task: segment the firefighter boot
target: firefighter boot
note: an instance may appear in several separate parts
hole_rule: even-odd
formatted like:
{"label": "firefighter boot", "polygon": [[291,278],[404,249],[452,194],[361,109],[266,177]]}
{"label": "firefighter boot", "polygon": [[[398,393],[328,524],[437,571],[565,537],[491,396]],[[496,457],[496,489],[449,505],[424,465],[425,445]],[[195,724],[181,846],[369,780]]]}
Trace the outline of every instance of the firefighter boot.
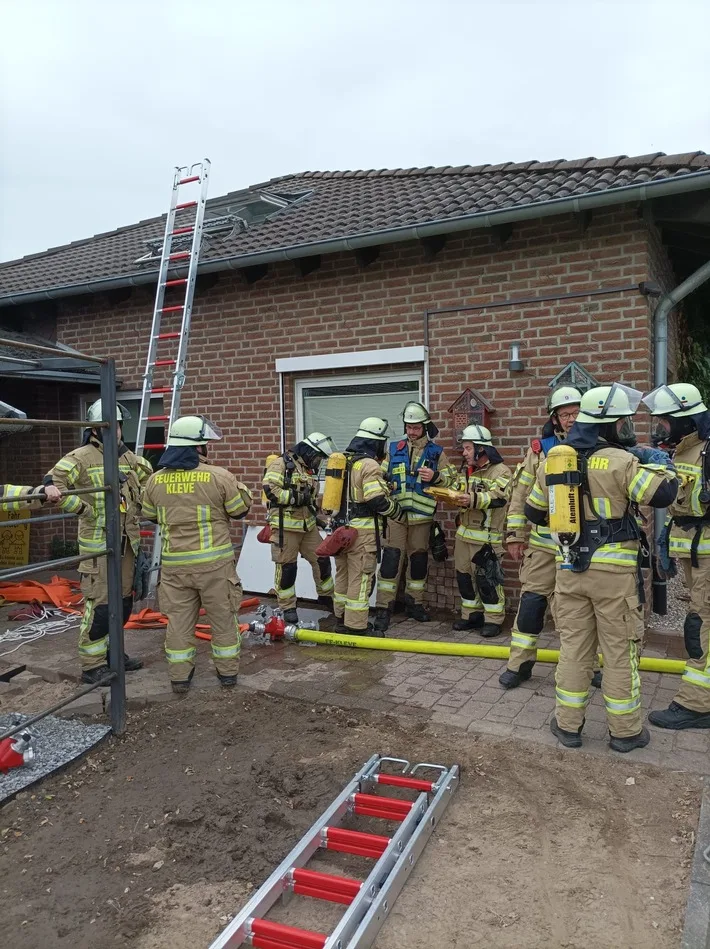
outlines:
{"label": "firefighter boot", "polygon": [[491,623],[484,623],[480,631],[480,635],[485,638],[492,638],[501,635],[502,631],[502,625]]}
{"label": "firefighter boot", "polygon": [[179,694],[188,692],[191,684],[191,681],[194,675],[194,667],[190,673],[190,674],[186,680],[176,681],[171,681],[172,692]]}
{"label": "firefighter boot", "polygon": [[602,672],[598,669],[593,675],[591,680],[591,684],[593,688],[602,689]]}
{"label": "firefighter boot", "polygon": [[133,658],[124,653],[124,668],[126,672],[138,671],[143,668],[143,661],[137,658],[133,657]]}
{"label": "firefighter boot", "polygon": [[464,630],[468,630],[481,629],[484,624],[484,615],[482,611],[473,613],[466,619],[461,618],[453,623],[452,629],[457,631]]}
{"label": "firefighter boot", "polygon": [[642,727],[641,731],[635,736],[623,737],[615,737],[610,734],[610,740],[609,744],[611,749],[622,753],[626,753],[638,748],[642,748],[648,745],[650,741],[650,734],[647,728]]}
{"label": "firefighter boot", "polygon": [[[110,674],[109,666],[105,664],[82,672],[81,677],[81,682],[88,684],[94,684]],[[124,667],[126,672],[138,671],[143,668],[143,661],[137,658],[132,658],[124,653]]]}
{"label": "firefighter boot", "polygon": [[292,608],[284,611],[283,616],[284,622],[291,625],[296,625],[299,620],[298,613],[296,608]]}
{"label": "firefighter boot", "polygon": [[648,719],[651,724],[657,727],[676,730],[695,728],[705,729],[710,727],[710,713],[691,710],[674,701],[672,701],[667,709],[652,711],[648,714]]}
{"label": "firefighter boot", "polygon": [[582,746],[582,740],[581,733],[584,725],[584,721],[577,732],[573,732],[565,730],[559,727],[555,715],[550,720],[550,729],[553,735],[557,738],[560,743],[569,748],[576,748]]}
{"label": "firefighter boot", "polygon": [[328,595],[318,595],[317,602],[331,613],[333,612],[333,598]]}
{"label": "firefighter boot", "polygon": [[510,670],[506,668],[499,677],[499,683],[507,690],[518,687],[522,682],[530,679],[534,665],[534,660],[529,660],[522,663],[520,667],[517,671]]}
{"label": "firefighter boot", "polygon": [[220,685],[223,688],[230,688],[236,686],[238,678],[237,674],[231,675],[224,675],[220,673],[217,673]]}
{"label": "firefighter boot", "polygon": [[416,603],[411,596],[405,595],[405,612],[407,617],[421,623],[426,623],[431,621],[431,617],[422,604]]}
{"label": "firefighter boot", "polygon": [[373,627],[376,632],[383,635],[387,632],[390,622],[390,613],[388,607],[378,607],[375,614]]}

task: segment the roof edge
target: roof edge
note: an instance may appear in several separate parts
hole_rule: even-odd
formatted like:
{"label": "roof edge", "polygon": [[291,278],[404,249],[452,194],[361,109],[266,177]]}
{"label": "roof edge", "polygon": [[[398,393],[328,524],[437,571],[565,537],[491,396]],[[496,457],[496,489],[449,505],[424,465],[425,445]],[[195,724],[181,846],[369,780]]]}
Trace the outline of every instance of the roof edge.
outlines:
{"label": "roof edge", "polygon": [[[659,197],[710,189],[710,170],[643,183],[613,188],[578,196],[561,198],[489,212],[480,212],[352,235],[206,261],[198,266],[198,274],[237,270],[256,265],[363,248],[380,244],[393,243],[529,220],[617,205]],[[156,283],[159,270],[151,270],[74,284],[0,296],[0,307],[17,305]]]}

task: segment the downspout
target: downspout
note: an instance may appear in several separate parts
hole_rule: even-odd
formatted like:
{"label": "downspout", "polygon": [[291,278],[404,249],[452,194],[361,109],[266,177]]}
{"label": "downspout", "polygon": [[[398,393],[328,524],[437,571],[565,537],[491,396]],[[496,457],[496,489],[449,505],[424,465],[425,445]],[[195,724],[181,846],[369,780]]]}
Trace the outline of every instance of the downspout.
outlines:
{"label": "downspout", "polygon": [[[672,310],[690,294],[710,279],[710,261],[708,261],[675,288],[660,298],[654,313],[654,387],[666,384],[668,380],[668,319]],[[667,582],[654,566],[652,590],[652,609],[656,614],[667,615]],[[657,508],[654,512],[654,531],[656,546],[665,521],[665,511]]]}

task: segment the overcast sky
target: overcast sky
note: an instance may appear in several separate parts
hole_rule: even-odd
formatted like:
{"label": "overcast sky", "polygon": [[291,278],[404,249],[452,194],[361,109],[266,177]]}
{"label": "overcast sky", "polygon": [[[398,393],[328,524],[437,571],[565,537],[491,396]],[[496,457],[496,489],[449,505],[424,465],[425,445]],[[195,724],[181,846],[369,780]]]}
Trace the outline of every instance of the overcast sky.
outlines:
{"label": "overcast sky", "polygon": [[120,0],[0,0],[2,41],[0,87],[0,260],[12,259],[167,211],[174,165],[212,159],[212,197],[286,173],[307,170],[469,164],[710,149],[710,4],[704,0],[399,0]]}

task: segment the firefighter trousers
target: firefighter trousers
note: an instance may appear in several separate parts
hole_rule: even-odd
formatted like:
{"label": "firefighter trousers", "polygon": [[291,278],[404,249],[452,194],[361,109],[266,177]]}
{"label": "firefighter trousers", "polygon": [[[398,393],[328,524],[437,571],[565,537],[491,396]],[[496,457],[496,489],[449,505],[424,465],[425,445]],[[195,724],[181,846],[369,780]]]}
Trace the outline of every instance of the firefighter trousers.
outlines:
{"label": "firefighter trousers", "polygon": [[[108,595],[107,562],[105,557],[82,562],[81,590],[85,597],[83,614],[80,625],[78,647],[82,670],[86,671],[107,664],[108,642]],[[121,584],[123,623],[127,623],[132,607],[132,593],[135,564],[135,555],[130,547],[123,555],[121,563]]]}
{"label": "firefighter trousers", "polygon": [[710,657],[709,650],[710,628],[710,556],[700,556],[698,560],[699,566],[694,569],[689,558],[678,558],[683,567],[686,584],[690,594],[690,604],[684,625],[685,648],[689,656],[675,701],[686,708],[699,712],[710,713]]}
{"label": "firefighter trousers", "polygon": [[[511,671],[517,672],[523,663],[536,660],[538,639],[544,625],[545,613],[548,606],[555,622],[555,599],[554,595],[557,571],[556,554],[554,550],[549,551],[531,546],[525,550],[520,569],[519,577],[521,585],[519,606],[511,632],[511,646],[507,668]],[[593,672],[599,671],[599,659],[595,649]]]}
{"label": "firefighter trousers", "polygon": [[598,643],[604,656],[603,696],[610,734],[615,737],[630,737],[640,733],[642,726],[640,679],[638,668],[640,606],[635,571],[622,569],[615,572],[596,569],[593,564],[587,571],[580,573],[558,569],[555,597],[555,617],[560,638],[560,657],[556,672],[556,716],[558,724],[564,730],[575,732],[582,726],[589,698],[593,665]]}
{"label": "firefighter trousers", "polygon": [[334,586],[330,557],[318,557],[316,550],[322,539],[317,527],[305,532],[283,530],[283,547],[279,547],[278,531],[274,531],[271,540],[271,558],[275,566],[275,577],[274,584],[279,607],[284,610],[296,608],[297,602],[296,590],[297,562],[299,553],[310,564],[318,596],[333,596]]}
{"label": "firefighter trousers", "polygon": [[337,619],[342,619],[349,629],[366,631],[368,625],[369,603],[377,566],[376,541],[374,531],[359,530],[357,539],[349,551],[335,555],[336,570],[334,602],[334,611]]}
{"label": "firefighter trousers", "polygon": [[211,654],[217,673],[227,676],[237,675],[239,669],[240,639],[238,615],[242,596],[242,588],[236,573],[236,563],[232,560],[199,567],[162,567],[158,593],[161,610],[168,618],[165,640],[165,653],[168,662],[171,682],[184,682],[190,678],[195,666],[195,629],[201,606],[205,609],[207,621],[211,628]]}
{"label": "firefighter trousers", "polygon": [[423,604],[428,570],[428,552],[431,521],[404,523],[387,520],[386,536],[383,540],[382,558],[377,585],[377,599],[376,604],[378,608],[393,608],[406,556],[408,560],[408,567],[405,582],[405,596],[410,597],[416,604]]}
{"label": "firefighter trousers", "polygon": [[[481,550],[484,544],[470,543],[456,535],[454,553],[456,577],[461,600],[461,617],[465,620],[475,614],[483,612],[486,624],[502,625],[505,617],[505,593],[502,585],[493,585],[483,577],[480,569],[472,562],[472,558]],[[494,547],[494,552],[500,561],[503,552],[502,548]]]}

